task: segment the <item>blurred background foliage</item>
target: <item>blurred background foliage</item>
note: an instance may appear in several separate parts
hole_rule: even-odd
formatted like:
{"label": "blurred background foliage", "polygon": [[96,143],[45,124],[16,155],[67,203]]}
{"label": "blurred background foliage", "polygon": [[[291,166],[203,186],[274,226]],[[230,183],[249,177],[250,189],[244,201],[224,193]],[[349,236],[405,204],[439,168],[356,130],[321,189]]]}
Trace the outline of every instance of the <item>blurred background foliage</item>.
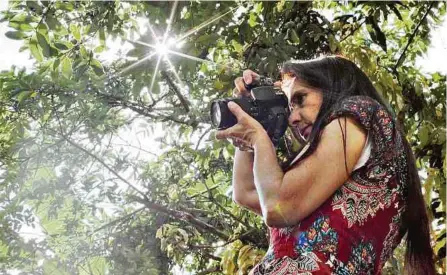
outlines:
{"label": "blurred background foliage", "polygon": [[[33,71],[16,68],[0,72],[0,272],[20,274],[158,274],[180,273],[207,274],[244,274],[261,259],[268,246],[267,231],[261,219],[234,204],[229,195],[233,148],[229,143],[214,140],[208,114],[210,100],[231,96],[234,80],[246,67],[276,79],[282,62],[292,59],[306,59],[325,54],[340,54],[353,61],[365,71],[383,97],[389,101],[404,126],[415,153],[423,182],[423,191],[432,222],[432,240],[438,274],[445,274],[446,109],[446,75],[439,72],[425,73],[415,66],[416,58],[426,53],[431,41],[431,31],[445,19],[446,2],[416,1],[264,2],[248,1],[224,2],[12,1],[0,17],[11,28],[4,35],[11,39],[24,41],[20,51],[28,52],[35,63]],[[404,247],[399,247],[385,267],[384,274],[402,274]]]}

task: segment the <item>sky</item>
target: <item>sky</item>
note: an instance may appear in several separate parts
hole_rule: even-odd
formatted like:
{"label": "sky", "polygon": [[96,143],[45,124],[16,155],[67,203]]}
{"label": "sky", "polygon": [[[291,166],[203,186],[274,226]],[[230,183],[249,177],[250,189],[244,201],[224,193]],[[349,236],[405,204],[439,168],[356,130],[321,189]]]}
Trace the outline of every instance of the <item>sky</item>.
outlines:
{"label": "sky", "polygon": [[[12,65],[17,65],[15,66],[22,67],[31,68],[33,61],[30,60],[30,55],[28,51],[23,52],[19,53],[19,49],[23,44],[23,42],[19,40],[13,40],[6,37],[5,34],[9,29],[5,21],[4,23],[0,23],[0,71],[5,70],[9,70]],[[8,2],[7,0],[0,0],[0,11],[6,10]]]}

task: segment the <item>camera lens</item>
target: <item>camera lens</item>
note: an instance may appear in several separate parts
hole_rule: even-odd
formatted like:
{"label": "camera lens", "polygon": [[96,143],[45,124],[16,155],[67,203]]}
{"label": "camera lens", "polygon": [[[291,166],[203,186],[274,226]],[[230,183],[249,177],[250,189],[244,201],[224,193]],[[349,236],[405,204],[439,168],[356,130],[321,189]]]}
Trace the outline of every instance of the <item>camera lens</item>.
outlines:
{"label": "camera lens", "polygon": [[219,102],[214,102],[212,103],[211,112],[211,117],[212,123],[215,127],[219,127],[219,126],[221,122],[221,112],[219,104]]}
{"label": "camera lens", "polygon": [[227,105],[230,100],[235,102],[239,99],[224,99],[222,100],[217,100],[212,103],[210,110],[211,121],[214,127],[218,129],[225,129],[230,127],[236,124],[237,122],[236,117],[232,114]]}

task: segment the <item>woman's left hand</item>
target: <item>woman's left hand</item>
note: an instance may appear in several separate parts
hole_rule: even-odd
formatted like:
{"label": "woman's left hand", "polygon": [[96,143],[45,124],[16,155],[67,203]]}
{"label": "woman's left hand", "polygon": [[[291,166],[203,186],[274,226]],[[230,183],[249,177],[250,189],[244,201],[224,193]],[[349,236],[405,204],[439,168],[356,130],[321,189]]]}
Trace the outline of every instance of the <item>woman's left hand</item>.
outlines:
{"label": "woman's left hand", "polygon": [[252,149],[257,140],[268,136],[262,125],[257,121],[245,112],[242,109],[239,105],[233,102],[229,102],[228,105],[229,110],[234,114],[238,122],[233,126],[224,130],[221,130],[216,133],[216,139],[229,139],[232,141],[233,145],[237,147],[241,150],[247,150],[247,148]]}

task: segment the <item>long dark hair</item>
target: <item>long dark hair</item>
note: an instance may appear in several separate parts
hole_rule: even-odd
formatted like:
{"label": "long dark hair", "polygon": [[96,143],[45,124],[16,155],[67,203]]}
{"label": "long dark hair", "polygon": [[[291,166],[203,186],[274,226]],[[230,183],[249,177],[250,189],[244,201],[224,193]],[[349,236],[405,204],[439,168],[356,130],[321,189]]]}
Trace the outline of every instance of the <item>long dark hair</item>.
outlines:
{"label": "long dark hair", "polygon": [[361,95],[370,97],[382,105],[392,116],[396,131],[402,138],[407,162],[407,188],[405,194],[406,207],[402,219],[402,223],[400,233],[403,237],[406,233],[406,242],[405,269],[407,274],[434,274],[433,252],[430,243],[429,221],[421,189],[421,184],[413,153],[401,127],[396,119],[393,111],[376,90],[366,74],[352,62],[344,58],[336,56],[327,56],[322,58],[307,61],[293,62],[288,62],[283,65],[281,74],[290,74],[305,84],[322,91],[323,99],[321,107],[313,126],[309,139],[310,146],[302,158],[311,154],[316,148],[320,139],[320,132],[324,128],[327,118],[331,112],[331,107],[348,97]]}

